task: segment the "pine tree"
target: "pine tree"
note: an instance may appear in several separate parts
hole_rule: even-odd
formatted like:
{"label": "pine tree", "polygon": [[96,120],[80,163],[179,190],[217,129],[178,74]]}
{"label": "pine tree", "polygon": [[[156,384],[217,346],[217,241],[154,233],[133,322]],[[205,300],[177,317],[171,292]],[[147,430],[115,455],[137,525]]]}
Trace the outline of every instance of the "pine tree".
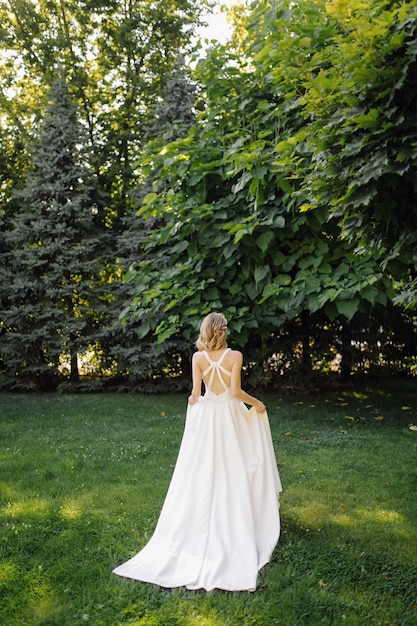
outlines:
{"label": "pine tree", "polygon": [[[126,325],[122,333],[118,318],[121,311],[130,303],[133,293],[131,284],[120,282],[117,287],[117,306],[114,310],[114,333],[118,328],[117,356],[120,363],[129,374],[130,384],[145,380],[150,374],[158,376],[168,366],[173,373],[178,369],[178,359],[184,360],[184,353],[189,346],[180,345],[176,342],[166,342],[162,347],[153,340],[149,341],[138,338],[134,323]],[[186,70],[183,57],[179,55],[173,71],[167,81],[160,100],[154,107],[152,124],[148,127],[147,136],[148,141],[147,152],[151,155],[154,150],[158,151],[162,146],[185,135],[195,121],[194,105],[196,96],[195,87]],[[144,219],[136,215],[136,210],[141,207],[144,197],[152,191],[154,182],[158,179],[158,171],[154,169],[132,193],[133,210],[123,220],[124,231],[118,237],[117,247],[119,260],[125,275],[131,264],[140,262],[144,255],[143,247],[149,231],[158,227],[158,219]],[[161,258],[161,264],[166,261]],[[184,371],[187,367],[180,367]]]}
{"label": "pine tree", "polygon": [[5,247],[2,280],[4,284],[2,302],[3,368],[14,381],[14,386],[42,390],[55,388],[62,371],[67,369],[71,382],[79,381],[78,354],[95,344],[105,315],[105,287],[101,275],[104,265],[103,254],[105,238],[104,228],[97,222],[97,211],[94,200],[97,196],[93,178],[83,153],[86,145],[65,80],[60,78],[53,83],[44,121],[32,150],[32,170],[17,197],[19,208],[5,232]]}
{"label": "pine tree", "polygon": [[195,121],[195,113],[194,108],[196,96],[195,86],[191,80],[184,64],[184,59],[182,55],[178,55],[174,68],[165,85],[160,102],[155,105],[153,112],[153,122],[148,129],[147,137],[150,139],[158,138],[163,139],[165,143],[184,136]]}

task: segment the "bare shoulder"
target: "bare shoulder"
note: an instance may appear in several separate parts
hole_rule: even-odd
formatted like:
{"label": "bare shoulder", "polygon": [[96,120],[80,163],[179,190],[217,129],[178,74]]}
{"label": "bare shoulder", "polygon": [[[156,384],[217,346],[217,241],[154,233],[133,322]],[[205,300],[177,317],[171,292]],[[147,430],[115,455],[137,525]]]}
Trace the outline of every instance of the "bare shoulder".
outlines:
{"label": "bare shoulder", "polygon": [[201,362],[204,357],[203,353],[200,351],[195,351],[192,357],[192,361],[196,363],[201,363]]}
{"label": "bare shoulder", "polygon": [[192,362],[193,366],[197,366],[202,372],[207,366],[208,362],[203,352],[201,351],[197,351],[193,353]]}
{"label": "bare shoulder", "polygon": [[234,365],[234,364],[241,365],[243,361],[243,355],[240,351],[236,350],[230,350],[228,354],[227,353],[228,360],[230,363]]}

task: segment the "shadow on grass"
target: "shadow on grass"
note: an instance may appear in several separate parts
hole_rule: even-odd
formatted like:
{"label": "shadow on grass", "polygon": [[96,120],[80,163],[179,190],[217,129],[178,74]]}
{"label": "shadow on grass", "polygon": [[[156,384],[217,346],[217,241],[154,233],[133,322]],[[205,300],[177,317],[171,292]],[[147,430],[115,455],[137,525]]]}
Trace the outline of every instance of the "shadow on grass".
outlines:
{"label": "shadow on grass", "polygon": [[[320,528],[304,528],[298,519],[284,516],[283,521],[284,530],[280,544],[273,557],[272,564],[278,569],[283,567],[288,575],[287,580],[293,580],[302,600],[304,587],[305,597],[314,598],[314,611],[304,615],[305,621],[293,621],[300,624],[331,623],[337,624],[339,619],[348,624],[376,624],[397,625],[414,624],[417,616],[417,567],[411,553],[409,563],[402,562],[378,542],[369,526],[362,528],[359,521],[353,534],[340,523],[328,523]],[[386,523],[375,520],[375,529],[380,524]]]}
{"label": "shadow on grass", "polygon": [[160,406],[148,401],[144,411],[142,398],[129,398],[122,411],[118,407],[124,398],[36,398],[38,416],[26,419],[33,399],[13,398],[7,423],[1,423],[8,442],[1,452],[0,507],[2,530],[0,538],[0,623],[9,626],[124,626],[304,626],[327,625],[414,626],[417,620],[416,513],[415,433],[408,430],[408,422],[417,416],[410,394],[403,398],[360,392],[361,396],[306,399],[269,399],[271,422],[284,489],[282,500],[282,536],[270,562],[260,573],[257,593],[242,593],[169,590],[116,577],[110,571],[141,548],[149,538],[155,526],[177,452],[183,425],[184,397],[159,399]]}
{"label": "shadow on grass", "polygon": [[[54,506],[34,500],[21,506],[5,506],[5,536],[3,540],[0,579],[2,623],[9,624],[72,626],[85,623],[115,626],[119,624],[173,626],[201,626],[245,625],[268,626],[272,624],[298,625],[337,624],[342,620],[347,624],[381,624],[403,626],[415,624],[417,613],[417,566],[400,562],[391,552],[381,548],[368,525],[362,528],[358,517],[355,533],[341,523],[329,523],[319,528],[303,528],[299,518],[283,513],[283,533],[271,561],[260,573],[258,590],[255,594],[215,591],[208,594],[204,591],[190,592],[183,589],[167,590],[154,586],[121,579],[111,574],[112,568],[126,557],[126,540],[129,530],[126,520],[112,520],[76,507]],[[128,542],[132,546],[144,543],[153,529],[143,523],[140,529],[132,529]],[[386,522],[376,515],[373,522],[375,527]]]}

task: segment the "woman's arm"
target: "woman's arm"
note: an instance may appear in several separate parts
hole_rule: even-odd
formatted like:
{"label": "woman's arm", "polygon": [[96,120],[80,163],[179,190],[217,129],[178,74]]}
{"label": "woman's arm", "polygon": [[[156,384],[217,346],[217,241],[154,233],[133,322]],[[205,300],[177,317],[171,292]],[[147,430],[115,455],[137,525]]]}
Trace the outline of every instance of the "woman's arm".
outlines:
{"label": "woman's arm", "polygon": [[241,387],[241,372],[243,361],[243,354],[237,351],[234,351],[233,358],[233,364],[231,374],[231,391],[233,396],[242,401],[253,406],[258,413],[263,413],[266,409],[264,403],[244,391]]}
{"label": "woman's arm", "polygon": [[197,352],[193,354],[192,361],[192,379],[193,385],[191,394],[188,399],[189,404],[195,404],[198,400],[201,394],[202,380],[202,371],[199,366],[198,362],[199,358],[199,353]]}

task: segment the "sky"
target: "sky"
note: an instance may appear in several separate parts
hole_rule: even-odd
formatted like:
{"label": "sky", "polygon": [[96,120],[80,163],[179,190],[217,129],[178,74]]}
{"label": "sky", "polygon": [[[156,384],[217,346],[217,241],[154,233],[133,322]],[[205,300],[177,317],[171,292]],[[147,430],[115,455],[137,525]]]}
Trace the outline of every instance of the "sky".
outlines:
{"label": "sky", "polygon": [[226,21],[226,15],[220,11],[220,5],[224,4],[228,6],[232,6],[235,0],[219,0],[217,3],[218,6],[216,11],[211,15],[207,15],[204,20],[208,23],[208,27],[197,29],[202,39],[216,39],[221,43],[225,43],[231,34],[231,28]]}

